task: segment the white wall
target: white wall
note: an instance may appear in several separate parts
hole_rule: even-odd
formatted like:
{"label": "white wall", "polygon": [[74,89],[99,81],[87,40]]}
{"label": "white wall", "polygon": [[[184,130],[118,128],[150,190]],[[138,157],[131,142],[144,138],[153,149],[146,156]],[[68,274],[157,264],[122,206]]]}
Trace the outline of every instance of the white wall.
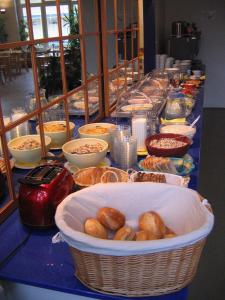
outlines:
{"label": "white wall", "polygon": [[164,20],[165,28],[165,38],[171,33],[171,23],[174,21],[183,20],[195,22],[202,33],[200,47],[200,51],[198,57],[206,66],[206,72],[207,78],[205,86],[205,100],[204,107],[225,107],[225,1],[221,0],[190,0],[186,1],[182,0],[165,0],[165,7],[160,8],[165,10],[165,16]]}
{"label": "white wall", "polygon": [[19,41],[19,37],[18,24],[16,14],[16,8],[15,10],[14,0],[0,0],[0,7],[2,8],[6,8],[5,21],[5,25],[6,32],[8,35],[8,42],[12,42]]}

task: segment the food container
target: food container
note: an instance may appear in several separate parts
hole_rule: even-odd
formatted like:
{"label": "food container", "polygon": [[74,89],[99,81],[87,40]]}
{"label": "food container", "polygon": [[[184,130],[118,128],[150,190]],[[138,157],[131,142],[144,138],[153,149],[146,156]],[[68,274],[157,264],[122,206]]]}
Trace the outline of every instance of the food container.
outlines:
{"label": "food container", "polygon": [[[41,143],[40,136],[38,135],[25,135],[27,136],[22,136],[14,139],[9,142],[8,141],[8,146],[9,150],[16,162],[25,163],[35,163],[40,161],[41,159],[42,154],[41,149],[41,145],[33,149],[22,150],[16,149],[14,148],[31,139],[36,141],[40,144]],[[51,142],[51,138],[48,136],[44,136],[45,140],[45,145],[48,150]]]}
{"label": "food container", "polygon": [[169,124],[171,125],[167,125],[161,126],[160,131],[160,133],[168,133],[179,134],[183,135],[187,137],[188,137],[191,141],[196,133],[196,127],[191,127],[190,125],[178,124]]}
{"label": "food container", "polygon": [[[82,138],[95,138],[104,140],[109,144],[109,148],[111,148],[111,130],[113,130],[116,126],[116,125],[109,123],[90,123],[92,124],[87,124],[83,126],[82,126],[78,129],[79,137]],[[107,131],[101,133],[101,129],[106,129]],[[96,134],[94,131],[97,129]]]}
{"label": "food container", "polygon": [[167,185],[168,184],[180,186],[187,187],[190,180],[190,178],[183,177],[178,175],[168,173],[156,172],[152,172],[144,171],[146,172],[140,171],[142,172],[135,172],[131,174],[130,179],[131,182],[135,182],[137,177],[138,173],[151,174],[160,175],[164,175],[166,180]]}
{"label": "food container", "polygon": [[[101,139],[91,138],[84,138],[82,139],[76,139],[68,142],[63,145],[62,148],[63,153],[66,158],[71,164],[76,166],[79,168],[84,168],[88,167],[97,166],[105,157],[107,153],[108,149],[108,143]],[[101,145],[102,145],[103,149],[100,152],[81,154],[71,153],[74,149],[81,146],[90,145],[96,145],[97,143]]]}
{"label": "food container", "polygon": [[[131,297],[151,296],[167,294],[177,291],[190,284],[196,273],[201,253],[205,244],[206,238],[212,229],[214,220],[212,213],[206,207],[208,201],[204,200],[202,204],[196,191],[174,185],[155,183],[113,183],[111,184],[98,184],[70,195],[58,206],[55,218],[60,233],[53,238],[53,243],[62,240],[69,244],[76,270],[76,277],[86,286],[100,292]],[[84,221],[89,217],[95,217],[98,209],[106,206],[116,208],[126,216],[126,223],[137,231],[138,217],[144,212],[152,210],[158,212],[168,227],[179,235],[174,238],[149,241],[119,241],[100,239],[88,235],[83,232]]]}
{"label": "food container", "polygon": [[[44,128],[44,133],[51,138],[51,143],[50,148],[61,148],[64,143],[65,143],[67,139],[66,122],[67,121],[48,121],[50,122],[46,122],[43,124]],[[66,127],[65,128],[60,130],[54,130],[50,131],[47,129],[45,127],[53,125],[54,126],[56,125],[57,127],[57,124],[61,124]],[[70,132],[70,136],[72,136],[73,135],[73,131],[75,127],[75,125],[73,122],[69,122]],[[39,134],[39,126],[37,126],[36,129]]]}
{"label": "food container", "polygon": [[129,177],[128,173],[122,170],[116,168],[110,167],[89,167],[91,168],[87,168],[79,170],[73,175],[74,181],[77,187],[82,188],[90,186],[96,184],[100,183],[121,182],[127,182],[129,178]]}
{"label": "food container", "polygon": [[[167,133],[163,134],[158,134],[151,136],[146,139],[146,147],[149,154],[161,157],[181,157],[185,155],[186,154],[191,143],[191,140],[185,136],[177,134]],[[185,143],[185,145],[177,147],[165,148],[160,148],[155,146],[151,146],[150,143],[154,140],[155,140],[159,141],[163,139],[171,139],[176,141]]]}

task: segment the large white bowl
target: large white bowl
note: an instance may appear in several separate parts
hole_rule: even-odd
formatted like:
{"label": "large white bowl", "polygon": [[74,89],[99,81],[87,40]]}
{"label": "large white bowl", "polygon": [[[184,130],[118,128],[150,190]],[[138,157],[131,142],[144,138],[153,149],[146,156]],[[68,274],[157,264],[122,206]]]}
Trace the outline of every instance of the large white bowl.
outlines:
{"label": "large white bowl", "polygon": [[180,134],[185,136],[192,140],[196,132],[196,127],[191,127],[190,125],[176,124],[169,124],[171,125],[166,125],[161,127],[160,129],[160,133],[169,133]]}
{"label": "large white bowl", "polygon": [[[44,130],[45,135],[49,136],[51,139],[51,143],[50,148],[61,148],[64,143],[66,143],[67,139],[67,132],[65,127],[65,130],[59,131],[50,132],[45,129]],[[50,122],[46,122],[42,125],[60,124],[62,124],[66,125],[66,121],[48,121]],[[73,122],[69,122],[70,132],[70,136],[74,135],[73,134],[73,131],[75,127],[75,125]],[[39,134],[39,126],[37,126],[36,129]]]}
{"label": "large white bowl", "polygon": [[[108,143],[105,141],[101,139],[91,138],[81,138],[83,139],[78,139],[70,141],[64,144],[62,148],[64,155],[69,162],[73,165],[77,166],[78,168],[82,168],[96,166],[104,159],[107,153],[108,147]],[[74,148],[87,144],[97,144],[95,143],[99,143],[104,147],[102,151],[96,153],[80,154],[74,154],[70,153]]]}
{"label": "large white bowl", "polygon": [[[20,145],[23,142],[30,138],[37,140],[40,144],[41,143],[39,135],[25,135],[27,136],[23,136],[15,138],[12,140],[8,142],[8,147],[10,152],[16,161],[16,162],[25,163],[36,163],[40,161],[42,156],[41,145],[40,147],[28,150],[22,150],[14,149],[13,147]],[[47,136],[45,136],[45,144],[47,148],[48,150],[51,142],[51,138]]]}
{"label": "large white bowl", "polygon": [[78,129],[79,137],[82,138],[95,138],[105,140],[109,145],[109,149],[111,146],[111,136],[110,132],[102,134],[93,134],[85,133],[84,131],[88,129],[96,128],[96,126],[99,126],[107,128],[116,128],[116,125],[115,125],[111,123],[90,123],[92,124],[87,124],[83,126],[82,126]]}

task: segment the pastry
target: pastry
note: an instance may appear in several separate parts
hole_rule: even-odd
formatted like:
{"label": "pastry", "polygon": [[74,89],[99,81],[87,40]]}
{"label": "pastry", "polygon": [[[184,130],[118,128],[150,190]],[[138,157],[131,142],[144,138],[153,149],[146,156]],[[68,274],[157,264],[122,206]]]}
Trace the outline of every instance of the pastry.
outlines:
{"label": "pastry", "polygon": [[84,232],[88,234],[97,238],[106,239],[108,238],[108,234],[107,231],[103,225],[97,220],[93,218],[90,218],[86,220],[84,226]]}
{"label": "pastry", "polygon": [[136,232],[135,235],[135,240],[138,241],[143,241],[148,240],[148,232],[143,230]]}
{"label": "pastry", "polygon": [[167,227],[166,226],[166,231],[164,235],[164,238],[172,238],[177,236],[174,231],[173,231]]}
{"label": "pastry", "polygon": [[163,238],[166,232],[166,228],[161,218],[156,212],[152,211],[150,211],[142,214],[139,219],[139,225],[140,229],[145,230],[149,232],[158,239],[159,239]]}
{"label": "pastry", "polygon": [[113,239],[115,240],[119,240],[130,241],[134,240],[135,236],[135,233],[131,227],[127,227],[123,226],[125,227],[120,228],[116,233]]}
{"label": "pastry", "polygon": [[140,162],[140,166],[144,169],[154,171],[169,171],[170,169],[170,160],[167,158],[151,156],[149,156]]}
{"label": "pastry", "polygon": [[166,183],[166,179],[165,175],[161,174],[147,173],[142,172],[138,172],[135,177],[135,182],[153,182],[162,183]]}
{"label": "pastry", "polygon": [[125,217],[121,212],[116,209],[108,207],[104,207],[100,209],[97,214],[97,218],[100,223],[107,228],[111,230],[117,230],[125,225]]}

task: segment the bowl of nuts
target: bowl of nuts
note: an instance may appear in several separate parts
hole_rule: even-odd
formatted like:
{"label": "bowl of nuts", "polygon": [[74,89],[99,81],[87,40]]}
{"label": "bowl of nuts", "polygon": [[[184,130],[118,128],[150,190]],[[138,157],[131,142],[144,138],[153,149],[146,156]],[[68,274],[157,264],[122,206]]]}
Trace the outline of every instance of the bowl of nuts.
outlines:
{"label": "bowl of nuts", "polygon": [[[40,161],[41,159],[42,152],[41,151],[41,143],[40,136],[38,135],[25,135],[27,136],[23,136],[15,138],[8,142],[8,147],[11,154],[17,162],[24,163],[36,163]],[[44,136],[45,140],[45,145],[48,150],[52,139],[48,136]]]}
{"label": "bowl of nuts", "polygon": [[147,138],[145,142],[147,150],[150,155],[153,155],[163,157],[180,157],[184,156],[187,152],[190,145],[191,145],[191,141],[188,137],[178,134],[167,133],[164,133],[160,134],[156,134],[151,136]]}
{"label": "bowl of nuts", "polygon": [[62,148],[63,154],[70,164],[77,166],[79,168],[84,168],[88,167],[97,166],[105,157],[107,153],[108,149],[108,143],[105,141],[101,139],[91,138],[80,138],[82,139],[78,139],[72,140],[64,144]]}

